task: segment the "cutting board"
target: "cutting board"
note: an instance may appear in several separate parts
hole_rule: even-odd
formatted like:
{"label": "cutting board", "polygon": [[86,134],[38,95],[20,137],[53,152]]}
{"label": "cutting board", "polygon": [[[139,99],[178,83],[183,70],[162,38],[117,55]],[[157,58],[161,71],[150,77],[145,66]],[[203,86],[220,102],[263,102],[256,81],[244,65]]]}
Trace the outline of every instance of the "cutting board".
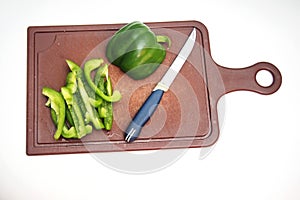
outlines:
{"label": "cutting board", "polygon": [[[233,91],[246,90],[268,95],[276,92],[280,87],[282,78],[280,72],[273,64],[266,62],[259,62],[251,66],[240,68],[228,68],[215,63],[211,56],[208,32],[207,28],[201,23],[197,21],[176,21],[172,22],[158,22],[146,23],[155,34],[169,36],[173,44],[167,50],[166,58],[156,72],[144,80],[133,80],[125,74],[117,67],[111,64],[109,68],[109,73],[112,79],[114,89],[120,91],[123,99],[113,104],[114,119],[112,131],[96,130],[82,139],[64,139],[54,140],[53,135],[56,129],[51,119],[50,110],[45,105],[47,98],[42,95],[42,88],[46,86],[53,88],[59,91],[61,87],[65,85],[65,78],[69,70],[65,60],[69,59],[83,66],[86,61],[92,58],[103,58],[108,63],[105,54],[106,45],[113,34],[126,24],[75,25],[77,26],[38,26],[28,28],[27,96],[27,155],[34,155],[99,152],[129,151],[138,150],[152,150],[178,148],[206,147],[212,145],[217,141],[219,134],[219,123],[217,111],[218,100],[225,94]],[[174,60],[193,28],[197,29],[197,36],[196,43],[191,54],[169,90],[165,93],[157,110],[142,130],[139,138],[132,143],[125,143],[124,138],[124,132],[133,117]],[[272,76],[273,80],[271,84],[267,86],[260,85],[257,80],[257,73],[262,70],[267,70]]]}

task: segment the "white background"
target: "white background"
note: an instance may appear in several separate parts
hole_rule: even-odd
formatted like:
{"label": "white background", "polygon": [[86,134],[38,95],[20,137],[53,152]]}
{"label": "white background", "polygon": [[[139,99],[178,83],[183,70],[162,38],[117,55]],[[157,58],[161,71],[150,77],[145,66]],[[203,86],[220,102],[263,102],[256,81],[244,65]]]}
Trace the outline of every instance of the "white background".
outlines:
{"label": "white background", "polygon": [[[280,0],[218,1],[214,0],[206,1],[197,0],[169,1],[158,0],[140,1],[95,0],[73,1],[54,0],[42,1],[24,1],[10,0],[0,2],[0,73],[1,101],[0,106],[1,116],[0,147],[0,200],[30,199],[48,200],[61,199],[214,199],[299,200],[300,196],[300,133],[299,129],[300,97],[299,59],[300,47],[300,3],[296,0]],[[223,100],[225,107],[225,115],[221,128],[221,135],[212,151],[203,159],[201,149],[189,149],[177,162],[157,172],[135,175],[118,172],[99,163],[89,154],[41,156],[30,157],[25,154],[26,134],[26,85],[27,27],[34,25],[66,25],[127,23],[136,20],[147,22],[184,20],[197,20],[205,24],[209,31],[212,55],[216,62],[226,67],[246,67],[260,61],[269,61],[279,68],[283,77],[283,84],[278,92],[268,97],[249,92],[237,92],[226,95]],[[129,191],[127,186],[133,186]]]}

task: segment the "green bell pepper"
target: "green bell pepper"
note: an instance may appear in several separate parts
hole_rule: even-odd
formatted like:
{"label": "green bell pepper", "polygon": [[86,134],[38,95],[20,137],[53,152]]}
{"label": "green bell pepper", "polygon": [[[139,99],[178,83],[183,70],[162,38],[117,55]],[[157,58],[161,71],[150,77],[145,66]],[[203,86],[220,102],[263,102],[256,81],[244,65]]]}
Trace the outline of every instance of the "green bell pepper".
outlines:
{"label": "green bell pepper", "polygon": [[133,22],[123,27],[117,32],[114,35],[110,40],[106,48],[106,55],[109,61],[113,64],[117,66],[126,73],[132,78],[137,80],[145,78],[152,74],[159,66],[165,58],[166,54],[166,49],[159,43],[163,43],[167,42],[170,47],[171,42],[168,36],[157,36],[151,31],[149,27],[144,24],[140,22]]}

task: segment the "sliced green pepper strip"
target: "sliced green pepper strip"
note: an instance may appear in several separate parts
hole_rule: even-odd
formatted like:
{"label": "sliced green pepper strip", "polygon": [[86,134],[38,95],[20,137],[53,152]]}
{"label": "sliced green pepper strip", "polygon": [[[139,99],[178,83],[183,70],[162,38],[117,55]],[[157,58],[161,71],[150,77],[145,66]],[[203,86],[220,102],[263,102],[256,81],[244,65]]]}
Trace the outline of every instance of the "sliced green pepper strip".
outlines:
{"label": "sliced green pepper strip", "polygon": [[99,84],[100,79],[101,77],[105,77],[108,76],[108,65],[106,64],[104,65],[99,68],[98,69],[96,72],[94,79],[95,85],[98,86]]}
{"label": "sliced green pepper strip", "polygon": [[[87,111],[84,105],[79,93],[78,92],[72,93],[71,88],[70,90],[69,85],[65,86],[61,88],[61,92],[67,104],[69,109],[71,109],[74,101],[75,96],[76,96],[77,102],[77,104],[79,107],[84,116],[86,117],[87,113]],[[70,73],[72,73],[71,71]]]}
{"label": "sliced green pepper strip", "polygon": [[[65,124],[63,127],[62,136],[65,138],[78,138],[75,127],[73,125],[69,130],[68,128]],[[56,126],[57,126],[57,117],[55,112],[52,108],[51,110],[51,116],[53,121]]]}
{"label": "sliced green pepper strip", "polygon": [[61,95],[62,93],[64,100],[65,98],[66,103],[68,106],[72,106],[73,102],[73,94],[71,90],[66,86],[65,86],[61,88]]}
{"label": "sliced green pepper strip", "polygon": [[111,96],[113,92],[111,79],[110,78],[108,75],[107,77],[106,80],[107,78],[106,85],[106,91],[108,96]]}
{"label": "sliced green pepper strip", "polygon": [[66,109],[66,119],[68,123],[71,127],[74,126],[74,123],[69,109]]}
{"label": "sliced green pepper strip", "polygon": [[106,101],[111,102],[115,102],[120,100],[121,98],[122,97],[120,92],[115,90],[111,97],[107,95],[96,86],[91,77],[91,71],[92,71],[100,67],[100,66],[103,62],[103,59],[93,59],[88,61],[87,61],[84,66],[84,72],[85,78],[88,84],[94,91],[97,94]]}
{"label": "sliced green pepper strip", "polygon": [[104,125],[106,130],[111,130],[113,122],[113,111],[112,102],[106,102],[106,117],[105,115],[103,122],[104,120]]}
{"label": "sliced green pepper strip", "polygon": [[74,72],[69,72],[67,75],[66,82],[66,86],[70,89],[72,94],[76,92],[77,88],[76,75]]}
{"label": "sliced green pepper strip", "polygon": [[97,88],[105,94],[106,94],[105,85],[105,80],[108,72],[107,70],[107,73],[103,74],[101,74],[97,83]]}
{"label": "sliced green pepper strip", "polygon": [[[111,130],[113,122],[113,106],[112,102],[106,102],[106,106],[105,104],[106,110],[106,117],[104,119],[104,125],[106,130]],[[107,76],[107,81],[106,79],[105,86],[107,87],[105,87],[107,95],[111,95],[112,93],[112,85],[111,80],[109,76]]]}
{"label": "sliced green pepper strip", "polygon": [[[77,136],[77,138],[81,138],[86,135],[92,132],[92,127],[89,125],[85,125],[84,116],[83,118],[82,109],[79,107],[85,107],[81,105],[80,104],[80,95],[78,91],[77,90],[77,83],[74,84],[74,76],[70,75],[67,76],[72,77],[73,77],[73,79],[69,79],[69,83],[67,80],[67,85],[61,88],[61,92],[67,104],[68,109],[70,113],[76,132]],[[71,137],[71,134],[66,135],[65,133],[66,137]],[[76,86],[76,88],[70,89],[74,86]],[[70,74],[74,74],[74,72],[70,72]]]}
{"label": "sliced green pepper strip", "polygon": [[107,110],[105,105],[100,106],[102,107],[98,107],[98,111],[100,116],[100,118],[105,118],[107,115]]}
{"label": "sliced green pepper strip", "polygon": [[92,98],[89,98],[89,101],[92,106],[96,108],[100,106],[103,102],[103,100],[99,98],[99,99],[96,100]]}
{"label": "sliced green pepper strip", "polygon": [[[88,134],[92,132],[92,126],[90,125],[86,125],[84,121],[84,119],[79,106],[78,105],[78,101],[77,96],[74,96],[74,103],[72,107],[71,114],[72,114],[76,130],[77,130],[78,138],[81,138]],[[77,128],[76,126],[77,123]]]}
{"label": "sliced green pepper strip", "polygon": [[77,79],[80,78],[82,80],[84,87],[89,96],[93,98],[96,96],[94,91],[93,89],[89,87],[89,85],[86,80],[84,76],[83,70],[81,69],[79,65],[78,65],[74,62],[70,60],[66,60],[67,63],[70,69],[74,74],[75,72],[75,76]]}
{"label": "sliced green pepper strip", "polygon": [[69,68],[70,68],[71,71],[75,73],[76,77],[82,77],[83,75],[81,68],[74,62],[70,60],[66,60],[67,63]]}
{"label": "sliced green pepper strip", "polygon": [[73,126],[69,129],[66,128],[68,127],[64,127],[62,134],[63,137],[68,139],[71,138],[78,139],[78,136],[76,130],[74,126]]}
{"label": "sliced green pepper strip", "polygon": [[[99,114],[102,119],[103,117],[103,122],[106,130],[111,130],[113,121],[113,107],[112,102],[103,101],[103,102],[99,108],[98,109]],[[98,88],[105,94],[112,93],[112,89],[111,85],[112,85],[110,77],[108,75],[108,70],[104,75],[104,73],[100,76],[100,80],[98,82]],[[106,78],[106,82],[105,80]]]}
{"label": "sliced green pepper strip", "polygon": [[95,109],[90,104],[88,95],[85,90],[82,82],[80,78],[78,78],[78,88],[84,104],[89,115],[91,121],[96,129],[100,129],[104,127],[102,123],[96,115],[97,114]]}
{"label": "sliced green pepper strip", "polygon": [[48,97],[48,103],[45,104],[48,106],[50,101],[50,107],[55,111],[57,118],[57,129],[54,135],[54,139],[57,140],[58,140],[62,133],[64,125],[65,125],[65,111],[66,109],[64,100],[61,94],[53,89],[46,87],[45,86],[42,90],[42,94]]}

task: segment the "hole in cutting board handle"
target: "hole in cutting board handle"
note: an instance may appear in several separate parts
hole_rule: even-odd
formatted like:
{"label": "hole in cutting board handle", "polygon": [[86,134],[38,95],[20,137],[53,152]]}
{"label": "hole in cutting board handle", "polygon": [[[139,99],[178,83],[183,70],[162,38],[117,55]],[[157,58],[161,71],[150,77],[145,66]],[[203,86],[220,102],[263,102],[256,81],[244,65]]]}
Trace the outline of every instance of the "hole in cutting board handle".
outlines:
{"label": "hole in cutting board handle", "polygon": [[261,86],[262,87],[269,87],[273,85],[274,81],[274,76],[271,71],[264,69],[262,69],[257,72],[255,77],[256,79],[257,84]]}
{"label": "hole in cutting board handle", "polygon": [[280,88],[282,80],[282,77],[280,72],[277,68],[277,67],[270,63],[266,62],[260,62],[248,67],[249,71],[248,70],[249,74],[253,74],[254,76],[254,85],[252,85],[250,90],[258,93],[266,95],[271,94],[275,92]]}
{"label": "hole in cutting board handle", "polygon": [[249,91],[256,92],[260,94],[267,95],[271,94],[275,92],[280,88],[282,80],[281,74],[279,70],[273,64],[265,62],[260,62],[251,66],[243,68],[228,68],[219,66],[219,70],[221,74],[225,88],[225,92],[221,94],[221,96],[227,93],[231,92],[244,90]]}

